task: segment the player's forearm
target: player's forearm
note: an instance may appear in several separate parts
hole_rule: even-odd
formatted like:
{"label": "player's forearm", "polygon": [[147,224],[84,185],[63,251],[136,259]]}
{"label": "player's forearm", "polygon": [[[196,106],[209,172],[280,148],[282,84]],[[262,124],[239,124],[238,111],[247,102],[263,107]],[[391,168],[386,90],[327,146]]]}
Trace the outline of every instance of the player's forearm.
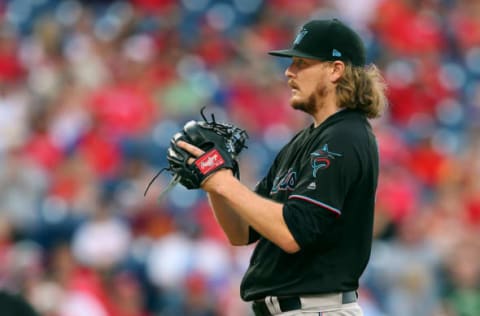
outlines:
{"label": "player's forearm", "polygon": [[205,182],[204,189],[210,193],[222,197],[224,203],[227,205],[239,215],[260,234],[274,243],[285,251],[291,253],[298,251],[300,249],[294,238],[290,232],[283,218],[283,205],[264,198],[256,194],[242,184],[235,178],[226,172],[219,172]]}
{"label": "player's forearm", "polygon": [[214,193],[208,193],[208,198],[213,210],[216,219],[218,223],[222,228],[229,240],[232,245],[245,245],[248,243],[249,225],[244,221],[242,217],[233,210],[231,208],[222,196]]}

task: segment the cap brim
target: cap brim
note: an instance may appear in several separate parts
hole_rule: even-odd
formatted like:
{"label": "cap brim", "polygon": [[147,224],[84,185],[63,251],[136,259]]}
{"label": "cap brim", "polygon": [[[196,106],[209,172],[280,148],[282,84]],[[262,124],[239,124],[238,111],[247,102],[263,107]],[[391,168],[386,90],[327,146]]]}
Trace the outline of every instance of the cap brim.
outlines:
{"label": "cap brim", "polygon": [[285,49],[283,50],[277,50],[269,51],[268,54],[279,57],[297,57],[315,59],[320,59],[319,57],[304,53],[294,49]]}

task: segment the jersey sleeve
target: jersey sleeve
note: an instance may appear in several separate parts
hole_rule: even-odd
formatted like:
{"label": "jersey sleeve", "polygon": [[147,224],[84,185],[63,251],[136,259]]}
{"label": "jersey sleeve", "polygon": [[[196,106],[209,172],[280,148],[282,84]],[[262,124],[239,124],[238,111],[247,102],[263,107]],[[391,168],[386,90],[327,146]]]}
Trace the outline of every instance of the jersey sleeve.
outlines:
{"label": "jersey sleeve", "polygon": [[342,214],[342,208],[346,197],[353,183],[358,181],[361,171],[360,159],[356,149],[355,141],[346,134],[337,134],[321,140],[309,154],[309,159],[301,164],[297,179],[297,184],[284,205],[283,214],[286,224],[297,242],[301,248],[327,243],[334,240],[334,224]]}

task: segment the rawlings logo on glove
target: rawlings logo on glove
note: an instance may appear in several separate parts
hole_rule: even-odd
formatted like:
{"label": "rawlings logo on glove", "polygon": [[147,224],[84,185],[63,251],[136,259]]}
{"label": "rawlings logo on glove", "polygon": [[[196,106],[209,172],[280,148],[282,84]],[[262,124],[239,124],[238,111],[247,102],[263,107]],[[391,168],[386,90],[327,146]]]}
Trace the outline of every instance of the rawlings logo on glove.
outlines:
{"label": "rawlings logo on glove", "polygon": [[213,149],[200,157],[194,162],[197,167],[201,173],[205,175],[219,167],[223,165],[225,162],[224,160],[216,149]]}
{"label": "rawlings logo on glove", "polygon": [[[220,169],[226,168],[231,169],[236,177],[239,177],[239,170],[236,158],[241,151],[246,148],[245,143],[248,138],[246,131],[228,123],[217,123],[213,114],[211,115],[212,120],[208,121],[203,112],[205,108],[202,108],[201,113],[203,121],[190,121],[186,123],[180,132],[174,134],[171,140],[171,145],[167,152],[167,159],[169,163],[169,167],[161,170],[151,181],[147,187],[145,193],[156,178],[165,170],[170,171],[174,177],[167,188],[162,192],[161,197],[178,182],[188,189],[198,189],[206,178]],[[205,151],[201,156],[196,158],[178,146],[177,143],[180,139]],[[190,164],[188,162],[190,158],[195,158],[194,162]]]}

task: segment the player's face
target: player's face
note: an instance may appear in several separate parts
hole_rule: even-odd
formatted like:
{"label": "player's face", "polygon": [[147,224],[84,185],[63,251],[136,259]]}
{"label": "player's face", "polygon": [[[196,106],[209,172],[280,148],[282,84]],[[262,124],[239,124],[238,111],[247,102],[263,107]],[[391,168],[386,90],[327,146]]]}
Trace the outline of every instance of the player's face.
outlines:
{"label": "player's face", "polygon": [[327,93],[331,87],[329,87],[326,74],[326,63],[317,60],[304,58],[293,57],[291,65],[286,69],[285,74],[288,78],[288,84],[292,90],[292,95],[290,101],[292,107],[310,114],[314,114],[322,103]]}

